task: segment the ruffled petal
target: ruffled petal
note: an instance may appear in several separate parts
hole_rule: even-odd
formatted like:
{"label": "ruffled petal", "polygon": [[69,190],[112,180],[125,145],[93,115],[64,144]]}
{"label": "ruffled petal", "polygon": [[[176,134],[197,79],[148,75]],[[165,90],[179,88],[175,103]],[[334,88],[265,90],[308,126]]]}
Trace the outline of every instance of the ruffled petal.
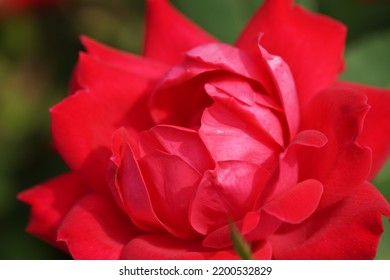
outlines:
{"label": "ruffled petal", "polygon": [[150,154],[157,150],[167,153],[171,155],[175,155],[179,157],[184,161],[195,169],[201,174],[205,172],[205,171],[214,167],[214,163],[209,153],[201,140],[197,131],[179,127],[160,125],[154,127],[148,131],[142,132],[140,135],[140,144],[141,156]]}
{"label": "ruffled petal", "polygon": [[221,77],[220,80],[231,80],[231,77],[242,77],[244,81],[250,82],[255,86],[257,91],[260,91],[265,94],[273,90],[272,80],[264,63],[257,63],[249,56],[244,52],[234,47],[220,43],[211,43],[193,49],[187,52],[185,61],[181,64],[173,67],[167,74],[156,89],[151,98],[151,112],[154,120],[158,123],[166,123],[184,126],[199,125],[200,113],[211,104],[210,99],[206,94],[204,88],[205,84]]}
{"label": "ruffled petal", "polygon": [[147,94],[149,89],[154,83],[154,77],[139,76],[102,62],[86,54],[81,54],[76,72],[79,82],[83,89],[69,96],[51,109],[52,133],[55,145],[62,157],[72,170],[80,170],[91,188],[100,191],[107,191],[105,176],[111,154],[110,150],[112,133],[120,127],[126,127],[132,139],[136,139],[139,131],[149,128],[152,124],[147,107]]}
{"label": "ruffled petal", "polygon": [[69,173],[57,177],[47,182],[26,190],[18,194],[18,199],[25,203],[31,205],[31,214],[29,223],[27,227],[28,232],[39,237],[53,245],[65,249],[62,244],[57,242],[57,231],[63,219],[74,204],[83,196],[86,191],[86,188],[79,176],[74,173]]}
{"label": "ruffled petal", "polygon": [[58,232],[58,240],[66,243],[73,258],[78,259],[118,259],[125,244],[130,240],[139,234],[139,230],[134,227],[129,219],[121,212],[113,201],[102,196],[94,194],[88,194],[73,207],[64,220]]}
{"label": "ruffled petal", "polygon": [[371,152],[369,148],[360,145],[360,135],[364,125],[364,119],[369,109],[366,96],[361,92],[352,89],[335,87],[322,92],[313,99],[308,105],[304,113],[302,127],[306,129],[315,129],[325,134],[328,139],[328,143],[323,148],[309,148],[298,150],[298,157],[300,176],[300,180],[304,180],[312,178],[318,180],[324,184],[324,193],[319,207],[325,207],[335,203],[345,197],[357,187],[367,180],[371,167]]}
{"label": "ruffled petal", "polygon": [[339,82],[338,85],[355,89],[364,92],[368,98],[367,102],[370,106],[370,109],[366,116],[363,129],[358,139],[361,144],[370,148],[372,153],[372,166],[369,179],[373,179],[386,161],[390,153],[390,90],[377,88],[353,83]]}
{"label": "ruffled petal", "polygon": [[388,219],[390,216],[390,206],[386,199],[372,186],[367,182],[357,188],[347,197],[334,206],[319,211],[314,215],[303,223],[298,225],[292,225],[281,228],[278,233],[269,238],[272,247],[274,259],[374,259],[380,237],[383,231],[382,218],[383,213]]}
{"label": "ruffled petal", "polygon": [[199,232],[203,234],[207,234],[217,229],[226,225],[231,221],[239,220],[243,218],[247,212],[254,210],[258,197],[260,196],[264,186],[269,177],[269,173],[264,169],[250,163],[237,161],[228,161],[224,162],[218,162],[215,170],[206,172],[191,205],[190,214],[190,221],[193,227]]}
{"label": "ruffled petal", "polygon": [[[241,160],[253,163],[266,165],[266,162],[275,160],[277,153],[282,151],[282,147],[275,140],[271,135],[274,135],[281,139],[282,129],[279,120],[268,108],[255,104],[251,106],[242,103],[229,96],[210,86],[206,88],[213,96],[214,104],[203,112],[199,134],[215,161]],[[264,127],[271,128],[270,132]]]}
{"label": "ruffled petal", "polygon": [[257,38],[260,33],[264,34],[262,38],[262,44],[266,50],[272,54],[279,56],[288,64],[294,76],[301,106],[302,109],[310,99],[317,93],[335,81],[343,66],[343,55],[346,33],[346,28],[340,23],[325,16],[311,13],[294,4],[292,0],[267,0],[264,4],[257,12],[241,34],[236,44],[240,48],[256,56],[257,48]]}
{"label": "ruffled petal", "polygon": [[145,57],[171,65],[181,62],[183,59],[186,51],[199,45],[215,41],[215,39],[185,17],[175,9],[173,7],[167,0],[148,0],[147,2],[146,39],[145,37],[144,55]]}

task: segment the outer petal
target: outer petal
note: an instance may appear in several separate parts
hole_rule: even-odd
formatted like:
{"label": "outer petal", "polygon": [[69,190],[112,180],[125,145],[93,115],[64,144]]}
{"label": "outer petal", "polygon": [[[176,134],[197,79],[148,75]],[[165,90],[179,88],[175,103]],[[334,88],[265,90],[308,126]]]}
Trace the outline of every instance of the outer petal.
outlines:
{"label": "outer petal", "polygon": [[252,54],[256,55],[257,41],[257,37],[259,33],[264,33],[262,40],[262,45],[272,54],[280,56],[289,66],[295,78],[296,84],[298,91],[300,103],[302,107],[318,92],[326,87],[334,81],[342,69],[343,65],[342,57],[343,53],[346,33],[346,28],[341,24],[325,16],[313,14],[302,9],[301,7],[294,5],[292,0],[267,0],[264,4],[257,12],[244,30],[238,40],[236,45]]}
{"label": "outer petal", "polygon": [[138,76],[145,76],[151,78],[159,79],[168,68],[165,64],[162,64],[156,61],[153,61],[143,57],[117,50],[97,42],[85,36],[81,36],[81,41],[83,45],[87,50],[88,54],[101,61],[132,73]]}
{"label": "outer petal", "polygon": [[[147,77],[151,79],[158,79],[168,70],[168,66],[152,60],[147,59],[147,58],[128,53],[112,48],[83,35],[80,37],[80,41],[87,51],[88,55],[103,63],[105,63],[131,73],[136,76]],[[78,70],[80,62],[79,60],[74,70],[71,81],[70,90],[71,95],[86,86],[82,77],[78,74],[79,70]]]}
{"label": "outer petal", "polygon": [[86,54],[81,54],[76,72],[79,84],[82,85],[83,89],[65,99],[51,109],[52,131],[54,142],[61,155],[72,170],[80,170],[89,185],[99,191],[106,191],[105,176],[108,167],[112,133],[121,126],[126,127],[132,139],[136,139],[138,132],[150,127],[152,122],[147,109],[147,95],[149,88],[154,82],[154,77],[145,76],[145,73],[138,75],[104,63]]}
{"label": "outer petal", "polygon": [[[240,257],[231,249],[214,251],[214,250],[209,251],[202,247],[198,241],[193,242],[177,239],[170,236],[158,235],[144,235],[130,241],[125,247],[121,255],[121,259],[127,259],[138,260],[142,259],[147,260],[161,260],[168,259],[172,260],[187,259],[207,259],[222,260],[227,259],[236,260]],[[255,245],[253,249],[253,257],[256,259],[271,259],[272,249],[269,243],[263,242]]]}
{"label": "outer petal", "polygon": [[313,216],[302,224],[294,226],[287,226],[281,229],[273,236],[268,240],[271,242],[273,250],[273,258],[278,259],[374,259],[380,236],[383,231],[382,220],[382,213],[390,218],[390,206],[384,198],[370,183],[365,183],[360,186],[349,196],[336,205],[318,212]]}
{"label": "outer petal", "polygon": [[155,213],[151,204],[150,195],[144,179],[137,161],[132,150],[127,141],[126,133],[121,129],[114,134],[113,141],[113,156],[111,159],[114,165],[111,171],[110,186],[116,200],[123,210],[127,211],[128,215],[135,225],[146,231],[162,231],[163,229],[160,222]]}
{"label": "outer petal", "polygon": [[121,259],[136,260],[148,260],[181,259],[206,259],[207,253],[202,252],[202,248],[199,242],[194,242],[175,238],[169,235],[157,234],[155,235],[145,235],[133,239],[125,246],[121,255]]}
{"label": "outer petal", "polygon": [[36,235],[55,246],[59,247],[63,244],[57,242],[57,231],[63,219],[67,214],[71,207],[83,196],[86,191],[86,188],[80,178],[74,173],[68,173],[55,178],[47,182],[26,190],[18,194],[18,199],[26,203],[31,205],[31,215],[27,230],[29,233]]}
{"label": "outer petal", "polygon": [[345,197],[368,178],[371,166],[371,153],[369,149],[359,144],[360,134],[364,125],[364,119],[369,109],[365,95],[361,92],[346,88],[335,87],[327,89],[316,96],[308,105],[304,113],[302,124],[302,129],[315,129],[326,135],[328,139],[328,143],[323,148],[309,148],[299,150],[298,155],[300,176],[300,180],[305,180],[311,178],[316,179],[324,184],[324,192],[320,207],[324,207],[332,204],[340,200]]}
{"label": "outer petal", "polygon": [[175,9],[171,5],[167,0],[147,0],[147,7],[146,36],[145,42],[144,51],[145,58],[146,57],[169,64],[174,64],[182,61],[184,57],[184,53],[190,49],[202,44],[208,43],[214,41],[215,39],[186,18]]}
{"label": "outer petal", "polygon": [[127,242],[138,234],[138,230],[134,227],[129,219],[121,212],[114,202],[102,196],[92,194],[87,195],[74,206],[63,222],[58,233],[58,240],[66,242],[72,256],[76,259],[118,259],[124,246]]}
{"label": "outer petal", "polygon": [[370,148],[372,152],[372,169],[369,178],[373,179],[386,161],[390,153],[390,89],[381,89],[357,84],[342,82],[338,82],[339,85],[359,90],[365,93],[368,98],[367,102],[371,107],[365,119],[364,126],[359,138],[359,143]]}

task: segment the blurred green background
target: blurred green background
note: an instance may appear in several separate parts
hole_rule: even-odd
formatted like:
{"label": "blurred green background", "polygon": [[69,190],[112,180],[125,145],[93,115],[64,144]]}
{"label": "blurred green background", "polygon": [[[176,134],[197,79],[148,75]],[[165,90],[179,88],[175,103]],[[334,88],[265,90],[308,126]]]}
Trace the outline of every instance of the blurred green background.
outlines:
{"label": "blurred green background", "polygon": [[[57,1],[42,8],[5,9],[6,1],[0,0],[0,227],[0,259],[65,259],[70,258],[36,238],[25,233],[24,229],[28,221],[29,208],[15,199],[18,192],[58,175],[68,169],[51,147],[48,109],[67,95],[69,78],[81,47],[78,40],[81,33],[117,48],[131,52],[140,53],[143,41],[145,0],[71,0]],[[329,15],[345,23],[349,29],[346,53],[347,70],[341,78],[371,85],[390,88],[390,2],[386,0],[302,0],[297,2],[314,11]],[[247,21],[260,4],[262,0],[172,0],[175,6],[195,22],[223,41],[233,43]],[[390,259],[390,226],[388,221],[384,219],[385,231],[378,250],[377,259]],[[384,195],[390,200],[390,161],[374,182]]]}

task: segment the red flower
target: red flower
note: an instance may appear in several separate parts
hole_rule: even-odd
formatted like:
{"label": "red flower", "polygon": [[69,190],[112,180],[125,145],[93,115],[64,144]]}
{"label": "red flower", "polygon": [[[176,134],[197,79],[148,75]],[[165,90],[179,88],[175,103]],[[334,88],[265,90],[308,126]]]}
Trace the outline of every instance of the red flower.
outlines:
{"label": "red flower", "polygon": [[28,231],[57,246],[64,246],[75,259],[160,259],[237,258],[229,234],[229,224],[233,220],[243,237],[250,244],[253,258],[266,259],[374,259],[382,228],[381,215],[390,216],[390,206],[383,196],[369,183],[384,163],[390,151],[390,91],[337,81],[338,76],[343,67],[342,56],[346,30],[343,25],[324,16],[312,14],[293,4],[291,0],[268,0],[253,17],[234,46],[218,42],[177,12],[166,0],[149,0],[148,5],[145,53],[140,57],[116,51],[83,36],[82,41],[88,52],[81,54],[76,68],[70,96],[51,109],[53,139],[59,152],[71,169],[69,173],[20,193],[19,198],[33,207]]}

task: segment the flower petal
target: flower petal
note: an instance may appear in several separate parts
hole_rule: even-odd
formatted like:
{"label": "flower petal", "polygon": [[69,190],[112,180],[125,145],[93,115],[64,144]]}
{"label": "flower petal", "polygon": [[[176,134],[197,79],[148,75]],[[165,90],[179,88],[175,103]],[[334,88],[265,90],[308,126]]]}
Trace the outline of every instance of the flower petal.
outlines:
{"label": "flower petal", "polygon": [[211,43],[193,49],[187,52],[185,62],[172,68],[167,74],[156,89],[151,98],[151,108],[153,119],[158,123],[168,123],[183,126],[200,125],[195,121],[199,121],[201,113],[204,109],[210,105],[210,99],[206,94],[204,88],[205,84],[221,76],[224,80],[228,80],[232,77],[241,77],[245,80],[249,80],[255,85],[258,90],[260,87],[265,94],[273,89],[272,80],[264,64],[255,62],[244,52],[227,44],[217,43]]}
{"label": "flower petal", "polygon": [[76,259],[118,259],[124,246],[127,242],[138,234],[138,230],[133,226],[131,222],[118,208],[114,202],[109,199],[99,195],[93,194],[88,194],[73,207],[64,220],[58,232],[58,240],[66,242],[72,256]]}
{"label": "flower petal", "polygon": [[298,150],[298,156],[299,168],[300,172],[299,176],[301,180],[312,178],[321,181],[324,185],[324,193],[319,207],[324,207],[333,204],[345,197],[355,188],[362,184],[368,177],[371,166],[371,151],[366,147],[360,145],[360,134],[364,125],[364,120],[368,110],[367,99],[363,93],[352,89],[336,87],[327,89],[316,96],[308,105],[304,113],[302,129],[315,129],[326,135],[328,139],[328,143],[322,148],[309,148]]}
{"label": "flower petal", "polygon": [[264,61],[267,66],[273,80],[276,88],[276,93],[273,97],[277,100],[280,100],[282,107],[284,111],[285,122],[287,123],[289,130],[289,134],[285,136],[287,142],[297,134],[299,125],[300,115],[300,108],[298,102],[298,97],[295,82],[289,67],[283,60],[281,57],[269,54],[261,45],[259,39],[259,49],[261,53],[262,57]]}
{"label": "flower petal", "polygon": [[142,132],[140,135],[140,149],[143,156],[152,153],[157,150],[167,153],[171,155],[176,155],[200,173],[202,173],[214,167],[214,163],[204,144],[201,140],[197,131],[179,127],[160,125],[154,127],[148,131]]}
{"label": "flower petal", "polygon": [[321,210],[303,223],[299,225],[290,225],[280,229],[277,234],[269,238],[271,244],[273,249],[273,258],[278,259],[373,259],[376,253],[376,249],[378,245],[379,239],[383,231],[382,218],[382,213],[390,219],[390,205],[380,193],[372,186],[367,182],[357,188],[347,197],[339,203],[329,208]]}
{"label": "flower petal", "polygon": [[369,178],[373,179],[386,161],[390,153],[390,93],[390,89],[382,89],[353,83],[339,82],[338,85],[359,90],[365,93],[368,98],[367,102],[370,106],[370,109],[366,116],[363,129],[359,138],[359,143],[370,148],[372,152],[372,167]]}
{"label": "flower petal", "polygon": [[[273,159],[277,156],[277,152],[281,152],[282,148],[270,135],[282,135],[282,130],[278,118],[272,114],[269,109],[256,104],[252,106],[245,105],[231,97],[227,96],[220,96],[221,92],[211,86],[206,89],[211,92],[215,101],[211,107],[206,109],[203,113],[199,134],[215,161],[241,160],[265,166],[267,162]],[[265,127],[271,128],[273,132],[269,134]],[[266,120],[261,117],[267,116]]]}
{"label": "flower petal", "polygon": [[80,40],[86,49],[88,54],[104,63],[120,68],[138,76],[145,77],[152,79],[158,79],[168,70],[167,66],[156,61],[152,60],[126,52],[120,51],[100,43],[86,36],[81,36]]}
{"label": "flower petal", "polygon": [[233,221],[242,219],[246,213],[254,210],[258,197],[260,196],[264,186],[269,177],[269,173],[265,169],[261,168],[254,164],[238,161],[227,161],[225,162],[218,162],[215,170],[206,172],[198,188],[198,190],[193,200],[190,211],[190,222],[195,229],[202,234],[206,234],[228,224],[231,219]]}
{"label": "flower petal", "polygon": [[121,129],[114,133],[113,142],[113,151],[112,164],[114,164],[112,176],[109,180],[111,181],[110,186],[116,200],[120,205],[123,203],[124,208],[135,225],[146,231],[160,231],[163,229],[160,222],[155,213],[152,206],[149,192],[142,174],[138,163],[130,146],[127,142],[128,137],[123,129]]}
{"label": "flower petal", "polygon": [[18,199],[25,203],[31,205],[31,214],[29,223],[27,229],[27,231],[58,247],[63,247],[62,244],[57,242],[57,231],[63,219],[74,204],[83,196],[86,191],[86,188],[79,176],[74,173],[69,173],[57,177],[47,182],[26,190],[18,194]]}
{"label": "flower petal", "polygon": [[256,41],[259,34],[263,32],[262,44],[265,49],[272,54],[279,56],[287,63],[291,70],[295,79],[301,107],[302,109],[310,99],[318,92],[326,87],[334,81],[343,67],[343,62],[342,58],[343,54],[346,34],[346,28],[340,23],[325,16],[311,13],[294,4],[292,0],[267,0],[264,4],[257,12],[241,34],[236,44],[240,48],[256,56],[257,48]]}
{"label": "flower petal", "polygon": [[155,235],[146,235],[135,238],[128,242],[121,255],[121,259],[136,260],[160,260],[169,259],[173,260],[184,259],[206,259],[208,254],[202,250],[201,245],[197,242],[179,239],[173,237],[169,235],[157,234]]}
{"label": "flower petal", "polygon": [[323,190],[323,186],[319,181],[313,180],[306,180],[295,185],[265,204],[262,208],[263,211],[287,223],[297,224],[300,223],[312,215],[318,206]]}
{"label": "flower petal", "polygon": [[260,212],[255,212],[251,211],[251,212],[246,213],[242,220],[235,221],[231,220],[230,222],[210,233],[203,239],[202,245],[209,248],[219,249],[233,246],[232,240],[231,233],[231,224],[233,221],[242,236],[246,237],[245,235],[251,232],[259,225],[260,217]]}
{"label": "flower petal", "polygon": [[69,96],[51,109],[52,132],[55,145],[62,157],[72,170],[79,170],[93,189],[100,191],[107,191],[105,176],[108,166],[112,133],[122,126],[126,127],[132,139],[136,139],[139,131],[149,128],[152,122],[147,109],[147,91],[153,82],[153,78],[141,77],[102,62],[86,54],[81,54],[76,72],[79,82],[83,89]]}
{"label": "flower petal", "polygon": [[147,7],[146,36],[145,42],[144,51],[145,57],[171,65],[182,61],[184,57],[184,53],[190,49],[196,46],[214,41],[215,39],[185,17],[174,8],[172,6],[167,0],[147,0]]}
{"label": "flower petal", "polygon": [[[202,247],[198,241],[190,241],[173,238],[172,236],[164,235],[145,235],[133,239],[126,245],[122,252],[121,259],[136,260],[189,260],[193,259],[195,260],[200,259],[229,260],[238,260],[239,258],[238,254],[233,249],[214,251],[215,250],[209,251]],[[269,243],[265,242],[261,242],[254,246],[252,256],[256,259],[271,259],[272,253],[272,249]]]}
{"label": "flower petal", "polygon": [[190,203],[195,193],[201,178],[201,174],[176,155],[171,155],[158,151],[156,151],[151,154],[146,156],[139,160],[139,163],[146,183],[148,187],[151,203],[154,211],[165,228],[172,234],[177,237],[184,238],[193,238],[199,236],[192,227],[189,222],[188,214]]}
{"label": "flower petal", "polygon": [[276,165],[272,173],[271,178],[267,185],[267,195],[264,194],[259,202],[259,206],[273,198],[273,197],[281,194],[290,188],[294,186],[299,182],[298,173],[299,170],[297,154],[297,150],[310,151],[314,148],[319,148],[324,146],[327,142],[326,136],[321,132],[314,130],[304,130],[299,132],[291,142],[285,151],[279,155],[279,165]]}
{"label": "flower petal", "polygon": [[266,68],[263,64],[253,61],[252,57],[240,49],[224,43],[211,43],[209,44],[200,46],[187,52],[187,57],[191,58],[196,61],[203,63],[207,65],[211,65],[222,70],[238,74],[242,76],[259,82],[266,90],[270,87]]}

